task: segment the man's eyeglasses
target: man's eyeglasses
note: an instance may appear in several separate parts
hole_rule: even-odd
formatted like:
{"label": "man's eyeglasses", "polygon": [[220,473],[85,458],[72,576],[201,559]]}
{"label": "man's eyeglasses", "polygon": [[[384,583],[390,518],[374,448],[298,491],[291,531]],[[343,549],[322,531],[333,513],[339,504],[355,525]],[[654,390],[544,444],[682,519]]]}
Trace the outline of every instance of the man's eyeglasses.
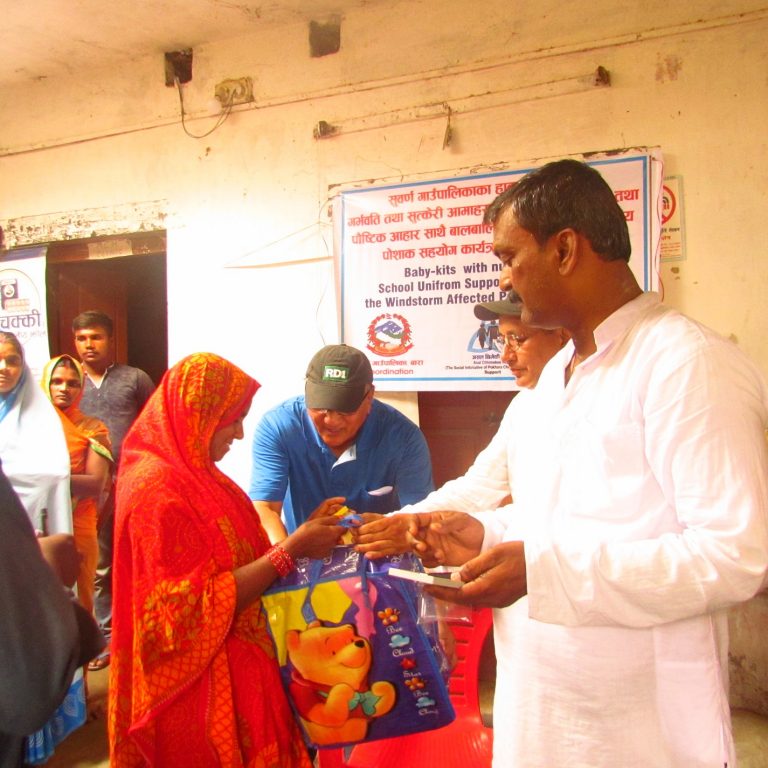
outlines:
{"label": "man's eyeglasses", "polygon": [[356,415],[358,411],[357,410],[349,412],[330,409],[316,409],[308,408],[307,410],[316,415],[321,416],[335,415],[337,417],[347,419],[345,418],[350,418]]}
{"label": "man's eyeglasses", "polygon": [[502,337],[505,345],[507,347],[513,352],[517,352],[525,343],[530,337],[512,333],[508,333]]}

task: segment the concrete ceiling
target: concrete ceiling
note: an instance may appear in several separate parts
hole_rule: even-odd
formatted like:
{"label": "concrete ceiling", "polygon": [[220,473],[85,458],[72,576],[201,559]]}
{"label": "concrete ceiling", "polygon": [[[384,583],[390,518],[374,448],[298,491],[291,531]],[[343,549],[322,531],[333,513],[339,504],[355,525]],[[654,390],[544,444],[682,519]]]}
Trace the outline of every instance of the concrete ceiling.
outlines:
{"label": "concrete ceiling", "polygon": [[223,40],[248,34],[266,26],[313,20],[323,21],[332,14],[342,14],[353,8],[387,0],[207,0],[5,0],[0,28],[0,87],[48,78],[56,78],[94,69],[116,68],[142,57]]}

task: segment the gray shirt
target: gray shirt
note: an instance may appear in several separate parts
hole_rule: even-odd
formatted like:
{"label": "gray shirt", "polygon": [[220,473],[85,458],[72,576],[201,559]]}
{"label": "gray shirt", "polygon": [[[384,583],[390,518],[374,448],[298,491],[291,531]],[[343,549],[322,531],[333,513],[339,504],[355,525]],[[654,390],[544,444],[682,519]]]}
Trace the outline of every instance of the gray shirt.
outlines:
{"label": "gray shirt", "polygon": [[109,430],[115,464],[118,463],[122,442],[129,428],[154,390],[154,385],[150,377],[141,369],[121,364],[112,364],[107,369],[99,387],[95,386],[88,376],[85,377],[85,388],[79,407],[83,413],[103,421]]}

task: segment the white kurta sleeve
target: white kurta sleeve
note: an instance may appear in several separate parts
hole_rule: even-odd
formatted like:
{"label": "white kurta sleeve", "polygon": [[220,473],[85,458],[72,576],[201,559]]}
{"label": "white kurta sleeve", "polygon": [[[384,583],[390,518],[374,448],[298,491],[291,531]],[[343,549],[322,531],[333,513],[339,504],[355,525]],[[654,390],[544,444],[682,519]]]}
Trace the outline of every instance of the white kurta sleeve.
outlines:
{"label": "white kurta sleeve", "polygon": [[586,404],[569,433],[558,435],[564,453],[559,456],[560,475],[552,481],[558,488],[556,509],[526,535],[530,616],[541,621],[570,625],[614,625],[646,627],[710,612],[751,597],[762,587],[768,565],[768,452],[766,448],[766,385],[758,370],[734,345],[686,320],[632,342],[630,353],[621,349],[590,371],[587,365],[569,408],[578,410],[579,399]]}

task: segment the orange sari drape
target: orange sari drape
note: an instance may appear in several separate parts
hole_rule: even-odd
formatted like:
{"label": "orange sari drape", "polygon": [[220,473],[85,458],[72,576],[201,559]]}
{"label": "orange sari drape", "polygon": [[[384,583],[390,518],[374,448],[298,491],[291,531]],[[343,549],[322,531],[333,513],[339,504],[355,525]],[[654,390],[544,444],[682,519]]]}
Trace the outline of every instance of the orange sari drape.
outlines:
{"label": "orange sari drape", "polygon": [[[50,384],[54,369],[63,358],[69,359],[77,371],[81,386],[80,393],[68,409],[55,408],[61,422],[69,453],[71,474],[85,474],[89,451],[93,449],[112,463],[111,446],[108,429],[104,423],[97,419],[83,414],[78,407],[83,394],[84,374],[80,362],[68,355],[61,355],[51,359],[44,367],[41,384],[50,400]],[[72,496],[73,531],[76,548],[83,558],[77,580],[77,592],[79,601],[88,611],[93,612],[94,596],[94,583],[99,555],[97,530],[98,514],[103,500],[95,497],[79,498]]]}
{"label": "orange sari drape", "polygon": [[212,354],[196,354],[182,360],[168,372],[123,442],[116,511],[112,654],[109,688],[110,765],[114,768],[145,766],[199,768],[226,767],[307,768],[311,765],[282,688],[274,652],[259,600],[235,617],[236,586],[232,571],[264,553],[270,544],[245,493],[214,466],[209,454],[210,440],[219,426],[233,421],[248,405],[259,384],[231,364]]}

